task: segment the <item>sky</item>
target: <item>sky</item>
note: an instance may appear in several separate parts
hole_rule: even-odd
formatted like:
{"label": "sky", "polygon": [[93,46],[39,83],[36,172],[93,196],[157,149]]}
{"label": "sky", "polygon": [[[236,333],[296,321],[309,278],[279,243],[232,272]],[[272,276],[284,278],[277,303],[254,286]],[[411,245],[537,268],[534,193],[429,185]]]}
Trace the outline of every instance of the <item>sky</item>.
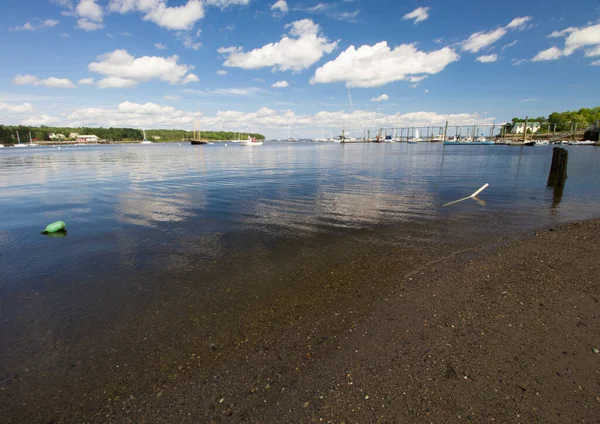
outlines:
{"label": "sky", "polygon": [[416,1],[380,0],[3,0],[0,5],[0,43],[4,50],[0,70],[0,124],[192,129],[199,115],[202,130],[256,131],[270,137],[312,137],[338,135],[343,127],[362,135],[362,130],[396,126],[415,126],[502,123],[516,117],[547,115],[552,112],[600,106],[600,0],[503,1],[447,0]]}

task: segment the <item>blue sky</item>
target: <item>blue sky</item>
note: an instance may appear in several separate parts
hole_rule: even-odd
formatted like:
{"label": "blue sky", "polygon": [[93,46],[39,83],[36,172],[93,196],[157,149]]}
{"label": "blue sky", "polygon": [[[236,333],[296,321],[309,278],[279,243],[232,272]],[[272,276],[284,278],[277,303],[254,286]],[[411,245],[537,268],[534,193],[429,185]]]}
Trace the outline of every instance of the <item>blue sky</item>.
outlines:
{"label": "blue sky", "polygon": [[[0,44],[6,48],[0,72],[0,124],[29,124],[192,128],[195,114],[200,113],[204,129],[253,130],[274,138],[286,135],[289,124],[294,136],[318,136],[322,132],[336,134],[349,123],[354,130],[397,124],[407,126],[469,123],[502,122],[517,116],[535,116],[563,110],[600,105],[600,82],[600,0],[524,2],[348,0],[168,0],[5,0],[1,5]],[[352,96],[353,113],[348,120],[348,88]]]}

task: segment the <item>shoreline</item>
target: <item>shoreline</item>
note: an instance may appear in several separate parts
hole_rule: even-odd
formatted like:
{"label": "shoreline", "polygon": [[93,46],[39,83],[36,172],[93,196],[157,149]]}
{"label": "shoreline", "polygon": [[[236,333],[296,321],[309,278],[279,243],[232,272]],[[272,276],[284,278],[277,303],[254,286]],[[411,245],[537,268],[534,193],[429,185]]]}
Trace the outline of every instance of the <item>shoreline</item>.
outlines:
{"label": "shoreline", "polygon": [[[51,385],[36,386],[45,376],[20,375],[3,381],[0,396],[5,422],[210,422],[319,422],[445,422],[482,421],[513,422],[559,422],[592,421],[600,415],[600,356],[592,351],[600,341],[598,242],[600,238],[600,220],[596,219],[525,233],[494,242],[460,240],[453,244],[425,244],[393,236],[386,252],[353,249],[352,237],[307,255],[331,254],[327,269],[304,267],[305,256],[273,273],[294,282],[281,290],[257,290],[249,297],[243,285],[231,285],[220,303],[200,313],[175,306],[175,315],[163,315],[157,320],[180,319],[154,334],[134,334],[133,349],[79,360],[79,380],[68,375]],[[135,332],[136,318],[105,335],[117,345]],[[143,337],[160,339],[167,346],[160,352],[144,352]],[[227,302],[228,296],[251,298],[244,306]]]}

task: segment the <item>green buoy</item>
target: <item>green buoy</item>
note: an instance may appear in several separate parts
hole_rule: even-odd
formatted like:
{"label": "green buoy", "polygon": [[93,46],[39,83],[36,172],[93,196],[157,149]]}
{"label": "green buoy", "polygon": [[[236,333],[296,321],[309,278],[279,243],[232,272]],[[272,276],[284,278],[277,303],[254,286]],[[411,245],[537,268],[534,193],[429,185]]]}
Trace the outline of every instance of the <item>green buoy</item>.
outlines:
{"label": "green buoy", "polygon": [[46,234],[57,233],[57,232],[65,230],[66,226],[65,222],[61,221],[57,221],[55,222],[50,224],[40,233],[42,234]]}

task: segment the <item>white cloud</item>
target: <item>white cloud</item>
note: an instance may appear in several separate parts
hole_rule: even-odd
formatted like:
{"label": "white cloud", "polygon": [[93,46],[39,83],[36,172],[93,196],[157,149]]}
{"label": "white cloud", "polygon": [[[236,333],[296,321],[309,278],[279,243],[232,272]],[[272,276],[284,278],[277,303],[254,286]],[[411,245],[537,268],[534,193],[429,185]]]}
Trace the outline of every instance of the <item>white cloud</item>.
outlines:
{"label": "white cloud", "polygon": [[217,73],[217,75],[222,76],[228,75],[228,72],[225,70],[219,70],[215,73]]}
{"label": "white cloud", "polygon": [[162,99],[169,101],[177,101],[181,100],[182,97],[179,95],[166,95],[162,97],[164,98]]}
{"label": "white cloud", "polygon": [[139,12],[144,13],[144,20],[153,22],[159,26],[171,30],[189,30],[201,19],[205,16],[203,4],[200,0],[189,0],[184,4],[180,6],[168,7],[166,1],[162,0],[111,0],[108,5],[109,11],[123,14],[131,12]]}
{"label": "white cloud", "polygon": [[286,88],[290,85],[289,84],[288,82],[284,80],[285,81],[278,81],[271,85],[271,87],[276,88]]}
{"label": "white cloud", "polygon": [[502,52],[507,49],[514,46],[518,43],[518,40],[514,40],[514,41],[503,46],[501,50],[502,50]]}
{"label": "white cloud", "polygon": [[164,44],[160,43],[155,43],[154,46],[157,49],[162,50],[166,49],[166,46]]}
{"label": "white cloud", "polygon": [[107,77],[97,83],[100,88],[115,87],[129,87],[135,85],[140,82],[146,82],[153,79],[159,79],[174,84],[185,84],[199,81],[198,77],[190,72],[194,67],[190,65],[178,64],[179,57],[175,55],[169,57],[149,56],[145,56],[137,58],[131,55],[125,50],[115,50],[115,51],[99,56],[99,62],[90,63],[88,66],[89,71],[103,75]]}
{"label": "white cloud", "polygon": [[31,103],[26,103],[18,104],[16,105],[3,102],[0,102],[0,110],[4,110],[9,112],[12,113],[24,113],[33,111],[33,107]]}
{"label": "white cloud", "polygon": [[265,67],[272,67],[273,71],[300,71],[309,67],[322,58],[324,54],[332,52],[337,46],[338,42],[331,42],[320,33],[320,27],[308,18],[290,24],[285,27],[290,29],[289,34],[277,42],[268,44],[260,48],[245,53],[241,47],[220,48],[218,52],[228,56],[223,66],[232,67],[237,67],[245,69],[257,69]]}
{"label": "white cloud", "polygon": [[593,57],[600,56],[600,44],[591,49],[586,50],[585,55],[587,57]]}
{"label": "white cloud", "polygon": [[[389,126],[389,122],[397,122],[401,126],[443,126],[446,120],[456,125],[469,125],[494,122],[494,117],[485,118],[477,114],[440,114],[422,111],[403,114],[398,113],[390,115],[374,111],[357,110],[352,113],[351,117],[343,110],[330,112],[321,111],[311,115],[296,114],[293,110],[275,110],[263,107],[255,111],[247,112],[232,110],[222,110],[211,116],[202,116],[202,128],[211,129],[235,130],[284,133],[288,125],[303,131],[313,129],[317,135],[321,128],[341,131],[341,126],[350,119],[356,129],[376,128]],[[197,116],[196,111],[185,111],[152,103],[141,104],[130,102],[123,102],[115,108],[81,108],[70,111],[60,118],[44,115],[36,120],[59,125],[78,126],[180,128],[191,129]]]}
{"label": "white cloud", "polygon": [[522,29],[525,25],[528,22],[532,19],[529,15],[525,17],[518,17],[512,20],[506,27],[508,29]]}
{"label": "white cloud", "polygon": [[78,28],[81,29],[88,31],[94,31],[100,29],[104,27],[102,23],[98,23],[94,22],[91,21],[86,18],[82,18],[78,20],[77,25]]}
{"label": "white cloud", "polygon": [[94,85],[94,81],[93,78],[83,78],[85,79],[81,79],[78,81],[78,85]]}
{"label": "white cloud", "polygon": [[71,81],[69,79],[52,77],[45,79],[40,79],[37,77],[30,75],[18,75],[13,78],[13,83],[17,85],[26,85],[45,86],[51,88],[76,88],[76,85]]}
{"label": "white cloud", "polygon": [[578,27],[570,27],[560,31],[554,31],[547,37],[554,38],[565,37],[565,45],[563,50],[555,46],[540,52],[532,59],[533,61],[554,60],[558,59],[564,56],[568,56],[572,54],[577,50],[581,48],[585,49],[585,56],[588,57],[600,56],[600,24],[590,25],[586,27],[576,28]]}
{"label": "white cloud", "polygon": [[189,0],[185,5],[174,7],[170,7],[166,6],[166,3],[159,3],[157,7],[146,13],[144,20],[148,20],[153,22],[162,27],[173,30],[187,30],[192,28],[196,23],[196,22],[204,17],[204,9],[202,3],[198,0]]}
{"label": "white cloud", "polygon": [[289,9],[288,10],[288,6],[286,0],[278,0],[271,6],[271,10],[275,11],[279,11],[281,13],[287,13]]}
{"label": "white cloud", "polygon": [[93,0],[81,0],[75,9],[75,11],[79,17],[88,19],[95,22],[102,22],[103,18],[103,9]]}
{"label": "white cloud", "polygon": [[539,52],[532,60],[533,62],[553,60],[556,60],[562,57],[563,53],[562,50],[555,46],[552,47],[547,49]]}
{"label": "white cloud", "polygon": [[225,88],[217,89],[203,90],[185,89],[184,91],[187,93],[205,96],[251,96],[263,92],[264,90],[260,88],[256,87],[242,87],[238,88],[234,87],[232,88]]}
{"label": "white cloud", "polygon": [[596,66],[600,66],[600,60],[597,60],[593,62],[592,61],[591,65]]}
{"label": "white cloud", "polygon": [[564,54],[568,56],[578,49],[584,47],[589,46],[600,45],[600,24],[597,24],[582,28],[578,28],[570,33],[566,38],[565,45]]}
{"label": "white cloud", "polygon": [[100,88],[126,88],[134,86],[137,84],[137,81],[129,79],[118,77],[107,77],[98,81],[97,86]]}
{"label": "white cloud", "polygon": [[418,74],[435,74],[440,72],[449,64],[458,60],[459,56],[452,48],[446,47],[439,50],[428,52],[419,51],[414,44],[405,44],[397,46],[392,50],[388,47],[387,42],[383,41],[372,46],[364,45],[357,49],[352,45],[336,58],[317,69],[314,76],[310,81],[311,84],[345,82],[347,87],[378,87],[391,82],[403,80]]}
{"label": "white cloud", "polygon": [[425,75],[421,75],[423,76],[412,76],[407,79],[408,82],[413,83],[418,83],[422,81],[428,77]]}
{"label": "white cloud", "polygon": [[213,6],[223,9],[235,5],[248,5],[250,0],[188,0],[184,5],[168,7],[166,0],[110,0],[108,6],[108,10],[112,12],[124,14],[132,12],[141,12],[144,20],[153,22],[159,26],[171,30],[191,30],[199,20],[205,17],[204,5]]}
{"label": "white cloud", "polygon": [[564,37],[568,34],[577,30],[579,28],[574,27],[570,27],[560,31],[553,31],[550,35],[549,33],[548,38],[560,38]]}
{"label": "white cloud", "polygon": [[88,31],[94,31],[104,27],[103,22],[104,10],[97,4],[95,0],[81,0],[72,13],[72,15],[79,17],[77,24],[78,28]]}
{"label": "white cloud", "polygon": [[508,30],[519,29],[523,29],[526,23],[530,21],[532,18],[528,16],[524,17],[519,17],[515,18],[507,25],[488,32],[477,32],[473,34],[466,40],[462,44],[462,50],[473,53],[477,53],[481,50],[493,44],[507,34]]}
{"label": "white cloud", "polygon": [[496,62],[498,59],[498,55],[496,54],[491,54],[487,55],[483,55],[476,58],[476,61],[483,63],[487,63]]}
{"label": "white cloud", "polygon": [[503,37],[508,31],[504,28],[499,28],[495,30],[488,32],[478,32],[471,35],[463,44],[462,48],[464,51],[468,51],[472,53],[476,53],[488,46],[494,43]]}
{"label": "white cloud", "polygon": [[416,24],[427,19],[428,20],[430,7],[419,7],[411,12],[406,14],[401,18],[404,20],[409,20],[414,19],[414,24]]}
{"label": "white cloud", "polygon": [[427,89],[425,89],[424,92],[424,94],[429,94],[429,90]]}
{"label": "white cloud", "polygon": [[50,125],[60,122],[60,118],[55,117],[47,115],[48,114],[44,114],[36,117],[32,116],[24,120],[20,121],[21,125],[31,126]]}
{"label": "white cloud", "polygon": [[381,96],[375,97],[371,99],[371,102],[378,102],[387,101],[389,100],[389,96],[386,94],[382,94]]}
{"label": "white cloud", "polygon": [[46,28],[51,28],[57,26],[61,21],[50,19],[46,19],[48,20],[41,21],[34,19],[34,20],[26,22],[24,25],[10,29],[13,31],[34,31]]}
{"label": "white cloud", "polygon": [[178,37],[182,40],[184,47],[197,51],[202,45],[201,41],[200,43],[194,40],[199,36],[201,30],[198,30],[195,37],[189,33],[180,33]]}

